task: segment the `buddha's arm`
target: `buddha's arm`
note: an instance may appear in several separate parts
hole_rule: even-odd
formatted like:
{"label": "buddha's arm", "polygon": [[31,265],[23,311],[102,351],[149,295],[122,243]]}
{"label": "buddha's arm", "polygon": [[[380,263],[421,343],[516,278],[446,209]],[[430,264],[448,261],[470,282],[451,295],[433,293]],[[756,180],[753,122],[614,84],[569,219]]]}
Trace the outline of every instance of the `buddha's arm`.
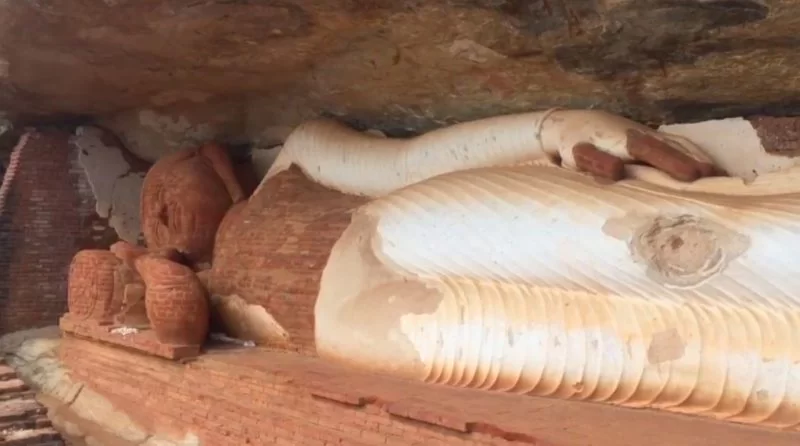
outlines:
{"label": "buddha's arm", "polygon": [[746,422],[795,427],[800,423],[800,307],[794,290],[800,289],[800,267],[787,256],[800,250],[800,196],[783,188],[773,197],[763,184],[756,194],[737,189],[738,179],[728,179],[737,198],[710,193],[726,185],[692,186],[695,192],[679,192],[633,180],[602,187],[583,176],[560,169],[522,167],[473,170],[436,177],[383,197],[361,208],[333,249],[322,278],[314,317],[319,354],[368,368],[438,383],[660,408]]}
{"label": "buddha's arm", "polygon": [[[713,173],[707,157],[691,142],[660,133],[638,123],[599,110],[553,110],[501,116],[467,122],[435,130],[410,139],[387,138],[359,132],[329,120],[317,120],[306,122],[293,131],[261,184],[295,163],[315,182],[347,194],[377,197],[422,180],[446,173],[475,168],[523,164],[541,160],[559,160],[562,166],[572,170],[585,170],[617,180],[621,178],[625,161],[637,160],[652,164],[680,181],[690,181]],[[591,158],[598,152],[608,155],[598,161]]]}

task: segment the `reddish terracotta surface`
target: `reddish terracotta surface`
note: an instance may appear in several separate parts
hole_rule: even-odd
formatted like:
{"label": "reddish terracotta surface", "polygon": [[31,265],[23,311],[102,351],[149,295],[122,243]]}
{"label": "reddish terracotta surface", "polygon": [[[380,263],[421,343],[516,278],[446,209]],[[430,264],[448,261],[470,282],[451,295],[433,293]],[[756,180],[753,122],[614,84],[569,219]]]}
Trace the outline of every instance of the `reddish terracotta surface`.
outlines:
{"label": "reddish terracotta surface", "polygon": [[175,248],[165,247],[149,249],[145,247],[134,245],[125,241],[120,241],[110,245],[112,246],[108,249],[127,265],[132,268],[136,259],[141,256],[147,254],[155,255],[184,265],[189,263],[188,259]]}
{"label": "reddish terracotta surface", "polygon": [[172,345],[163,343],[158,340],[156,334],[153,330],[147,329],[132,333],[120,332],[115,330],[129,327],[120,325],[99,325],[90,321],[73,320],[68,313],[59,320],[59,328],[65,333],[96,343],[109,345],[115,348],[122,347],[129,350],[167,359],[174,360],[196,357],[200,350],[200,345]]}
{"label": "reddish terracotta surface", "polygon": [[132,268],[134,260],[138,257],[147,253],[147,248],[137,246],[125,241],[118,241],[110,246],[109,251],[131,268]]}
{"label": "reddish terracotta surface", "polygon": [[90,319],[101,322],[109,321],[119,309],[121,304],[121,295],[115,302],[115,271],[121,262],[112,252],[104,250],[82,250],[76,254],[70,266],[68,286],[68,305],[69,313],[76,319]]}
{"label": "reddish terracotta surface", "polygon": [[94,197],[82,170],[76,160],[78,153],[69,144],[70,133],[55,130],[29,131],[12,153],[0,191],[0,334],[55,324],[67,308],[68,275],[73,256],[81,249],[105,249],[117,239],[107,221],[96,216]]}
{"label": "reddish terracotta surface", "polygon": [[[219,226],[215,238],[215,260],[219,257],[220,253],[223,253],[230,249],[228,245],[235,244],[239,237],[235,229],[243,219],[243,214],[248,207],[251,207],[250,212],[255,205],[250,205],[248,201],[243,201],[233,205],[226,213]],[[223,247],[221,252],[218,247]]]}
{"label": "reddish terracotta surface", "polygon": [[121,302],[121,307],[118,313],[114,316],[113,323],[137,327],[142,327],[150,325],[146,312],[145,299],[145,286],[139,275],[134,273],[125,265],[120,265],[115,272],[115,299]]}
{"label": "reddish terracotta surface", "polygon": [[204,288],[207,290],[210,288],[210,281],[209,283],[211,271],[209,270],[204,270],[195,273],[196,276]]}
{"label": "reddish terracotta surface", "polygon": [[290,334],[293,343],[288,348],[314,354],[313,310],[322,271],[331,248],[350,221],[350,211],[367,201],[363,198],[344,195],[319,186],[306,178],[298,168],[292,168],[273,178],[244,204],[233,208],[220,226],[216,241],[210,284],[212,293],[222,295],[238,294],[249,303],[262,305]]}
{"label": "reddish terracotta surface", "polygon": [[150,324],[160,342],[172,345],[201,345],[208,334],[209,320],[209,306],[206,292],[201,282],[190,268],[171,261],[157,255],[148,254],[136,258],[135,265],[145,284],[145,306]]}
{"label": "reddish terracotta surface", "polygon": [[198,154],[206,160],[215,172],[226,188],[233,203],[241,202],[245,197],[244,191],[239,183],[236,170],[224,147],[213,142],[202,145],[198,150]]}
{"label": "reddish terracotta surface", "polygon": [[208,145],[198,149],[188,149],[163,158],[156,163],[146,175],[141,195],[141,217],[143,234],[148,248],[152,251],[167,248],[177,249],[193,263],[204,262],[210,260],[217,227],[232,204],[243,199],[244,195],[238,184],[231,163],[223,149],[215,145]]}
{"label": "reddish terracotta surface", "polygon": [[113,323],[136,326],[149,326],[144,303],[144,283],[141,277],[135,269],[134,262],[136,258],[146,253],[146,248],[135,246],[123,240],[112,245],[108,250],[121,261],[114,270],[114,301],[120,303],[119,308],[113,319]]}
{"label": "reddish terracotta surface", "polygon": [[706,446],[710,444],[730,446],[792,446],[800,443],[800,433],[768,430],[704,419],[603,405],[430,385],[367,374],[302,355],[254,349],[212,351],[183,366],[68,337],[62,341],[60,356],[71,376],[107,397],[119,409],[125,410],[138,423],[153,432],[163,432],[182,438],[189,432],[198,436],[203,444],[218,446],[264,445],[321,446],[336,445],[359,446],[383,445],[402,446],[484,445],[595,446]]}
{"label": "reddish terracotta surface", "polygon": [[260,183],[260,177],[256,171],[253,164],[248,159],[248,161],[237,163],[233,166],[235,174],[239,184],[240,184],[245,197],[249,197]]}

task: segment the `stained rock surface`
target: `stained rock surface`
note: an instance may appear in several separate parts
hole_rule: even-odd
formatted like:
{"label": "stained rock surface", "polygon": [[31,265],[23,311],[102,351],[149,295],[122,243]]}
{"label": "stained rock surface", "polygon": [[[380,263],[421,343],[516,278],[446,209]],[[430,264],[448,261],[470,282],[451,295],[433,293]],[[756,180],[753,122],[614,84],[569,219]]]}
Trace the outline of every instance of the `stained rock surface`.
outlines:
{"label": "stained rock surface", "polygon": [[[57,2],[31,0],[0,3],[0,102],[10,115],[103,115],[118,121],[140,121],[175,130],[179,138],[199,139],[216,130],[234,136],[242,130],[267,142],[277,142],[292,126],[319,110],[376,128],[419,131],[447,123],[515,111],[549,107],[600,107],[648,122],[671,122],[754,114],[788,115],[800,111],[800,50],[800,3],[793,0],[294,0],[267,2],[247,0],[68,0]],[[210,113],[199,126],[177,116],[171,120],[160,119],[157,110],[168,106],[196,110],[203,105]]]}

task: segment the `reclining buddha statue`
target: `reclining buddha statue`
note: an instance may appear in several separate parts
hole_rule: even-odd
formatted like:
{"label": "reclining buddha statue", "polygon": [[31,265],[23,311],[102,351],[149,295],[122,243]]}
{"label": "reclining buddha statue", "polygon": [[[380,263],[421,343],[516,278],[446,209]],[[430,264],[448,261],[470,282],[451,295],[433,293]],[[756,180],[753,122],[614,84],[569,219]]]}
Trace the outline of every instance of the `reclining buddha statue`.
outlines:
{"label": "reclining buddha statue", "polygon": [[334,244],[322,274],[315,309],[316,350],[320,356],[360,368],[439,384],[660,409],[749,423],[796,428],[800,423],[800,269],[786,254],[800,250],[800,169],[766,174],[749,183],[717,173],[701,149],[685,139],[659,132],[603,112],[562,110],[500,117],[453,126],[410,139],[382,138],[353,131],[328,121],[310,121],[290,136],[265,180],[295,165],[315,182],[344,193],[369,197]]}

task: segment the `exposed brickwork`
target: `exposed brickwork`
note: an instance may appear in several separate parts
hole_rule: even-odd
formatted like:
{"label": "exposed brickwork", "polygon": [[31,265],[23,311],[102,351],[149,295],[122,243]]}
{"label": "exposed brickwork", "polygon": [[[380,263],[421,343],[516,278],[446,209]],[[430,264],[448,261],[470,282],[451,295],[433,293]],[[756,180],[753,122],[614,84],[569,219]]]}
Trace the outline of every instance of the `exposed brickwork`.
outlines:
{"label": "exposed brickwork", "polygon": [[72,256],[81,248],[101,247],[106,248],[114,238],[113,232],[95,213],[95,201],[83,172],[77,162],[77,152],[69,144],[69,133],[56,130],[27,132],[14,150],[0,192],[0,334],[25,329],[55,324],[67,306],[67,275]]}
{"label": "exposed brickwork", "polygon": [[62,331],[82,338],[113,345],[124,348],[138,351],[172,360],[196,357],[200,352],[200,345],[170,345],[159,342],[153,329],[146,329],[133,333],[129,333],[125,331],[116,331],[123,327],[116,325],[99,324],[95,321],[87,320],[77,320],[67,313],[60,319],[59,326]]}
{"label": "exposed brickwork", "polygon": [[210,284],[213,292],[224,294],[236,293],[251,303],[263,305],[290,334],[295,348],[306,353],[314,353],[313,309],[323,268],[333,245],[349,223],[351,210],[367,201],[362,198],[348,196],[329,190],[310,181],[295,167],[271,179],[241,210],[225,220],[216,240],[213,269]]}
{"label": "exposed brickwork", "polygon": [[796,157],[800,155],[800,117],[783,117],[779,118],[771,117],[751,117],[749,120],[762,140],[762,144],[767,152],[790,157]]}
{"label": "exposed brickwork", "polygon": [[68,279],[68,306],[70,314],[77,319],[91,319],[97,321],[109,321],[113,315],[115,307],[113,300],[115,288],[114,277],[115,270],[121,261],[111,252],[106,250],[83,250],[76,253],[71,262]]}
{"label": "exposed brickwork", "polygon": [[[150,432],[167,433],[182,439],[187,432],[197,435],[204,446],[274,445],[303,446],[345,445],[350,446],[385,445],[401,446],[480,445],[508,444],[502,438],[470,433],[462,428],[455,430],[392,415],[370,398],[343,403],[338,401],[341,397],[318,390],[324,384],[326,369],[315,367],[319,360],[308,364],[301,356],[290,353],[264,353],[270,356],[260,358],[252,353],[212,355],[185,366],[154,360],[74,339],[66,339],[61,348],[61,357],[72,376],[109,398],[116,407],[124,410]],[[272,364],[265,370],[262,361],[271,359]],[[535,441],[526,444],[544,445]]]}
{"label": "exposed brickwork", "polygon": [[284,445],[289,446],[440,446],[445,445],[594,446],[707,446],[709,438],[724,446],[749,446],[756,444],[775,446],[800,445],[800,433],[773,431],[691,417],[583,403],[423,384],[362,373],[312,357],[253,349],[210,352],[196,361],[183,365],[68,337],[61,343],[60,358],[72,377],[100,393],[151,433],[167,433],[182,439],[189,431],[199,437],[202,446]]}
{"label": "exposed brickwork", "polygon": [[36,401],[34,393],[24,382],[17,378],[16,373],[0,360],[0,446],[63,446],[63,442],[58,432],[52,428],[52,424],[46,415],[46,409]]}

